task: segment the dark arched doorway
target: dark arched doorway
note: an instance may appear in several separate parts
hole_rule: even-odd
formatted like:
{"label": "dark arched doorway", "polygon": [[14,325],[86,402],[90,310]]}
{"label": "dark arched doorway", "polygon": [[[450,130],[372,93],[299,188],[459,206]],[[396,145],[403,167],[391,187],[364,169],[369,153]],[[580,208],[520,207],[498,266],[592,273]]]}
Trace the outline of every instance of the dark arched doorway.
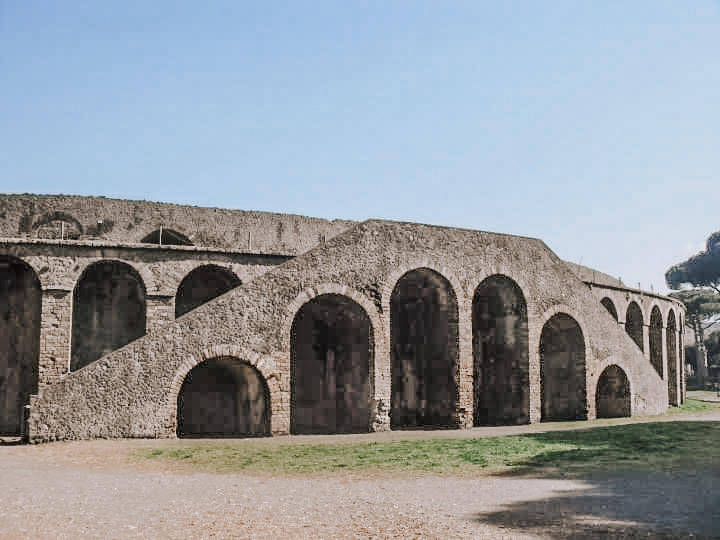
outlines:
{"label": "dark arched doorway", "polygon": [[502,275],[495,275],[484,280],[474,294],[472,310],[474,370],[474,426],[489,425],[520,424],[529,423],[529,377],[527,309],[523,293],[514,281]]}
{"label": "dark arched doorway", "polygon": [[677,347],[676,322],[674,311],[669,310],[666,332],[666,344],[668,363],[668,396],[670,405],[679,405],[677,385],[678,383]]}
{"label": "dark arched doorway", "polygon": [[240,437],[265,436],[270,434],[270,405],[268,388],[262,376],[256,368],[233,357],[221,357],[204,361],[189,372],[178,395],[177,408],[177,433],[179,437]]}
{"label": "dark arched doorway", "polygon": [[630,385],[627,377],[624,371],[618,366],[612,365],[605,369],[598,380],[596,396],[596,409],[598,418],[628,417],[631,413],[631,398]]}
{"label": "dark arched doorway", "polygon": [[663,324],[661,312],[657,306],[654,306],[651,312],[649,334],[649,354],[651,363],[661,378],[664,377],[663,368],[662,339],[662,332]]}
{"label": "dark arched doorway", "polygon": [[291,332],[291,433],[339,433],[368,432],[370,423],[370,372],[372,364],[373,331],[368,315],[360,305],[346,297],[334,294],[325,294],[314,298],[301,307],[294,319]]}
{"label": "dark arched doorway", "polygon": [[79,369],[108,353],[123,346],[145,334],[146,316],[145,287],[139,274],[130,265],[116,261],[100,261],[89,266],[83,273],[74,290],[73,309],[71,371]]}
{"label": "dark arched doorway", "polygon": [[392,293],[390,305],[391,316],[392,372],[391,427],[457,427],[456,415],[457,389],[456,379],[458,346],[458,312],[456,296],[449,282],[439,274],[431,270],[423,268],[408,272],[399,279]]}
{"label": "dark arched doorway", "polygon": [[576,321],[567,314],[557,313],[543,327],[540,342],[540,369],[542,393],[542,421],[586,419],[587,415],[585,365],[585,348],[582,330]]}
{"label": "dark arched doorway", "polygon": [[145,236],[141,241],[141,243],[145,243],[163,245],[185,245],[189,246],[193,245],[189,238],[178,232],[171,229],[163,228],[154,231]]}
{"label": "dark arched doorway", "polygon": [[42,293],[39,281],[35,272],[30,266],[21,260],[13,257],[0,256],[0,435],[18,436],[24,433],[25,407],[29,401],[29,396],[38,392],[38,374]]}
{"label": "dark arched doorway", "polygon": [[240,285],[240,281],[232,271],[213,265],[204,265],[193,270],[184,278],[177,290],[175,302],[175,318],[179,317],[212,299]]}
{"label": "dark arched doorway", "polygon": [[601,301],[601,303],[610,314],[617,322],[618,320],[618,316],[617,311],[614,304],[610,298],[606,297],[604,297]]}
{"label": "dark arched doorway", "polygon": [[625,329],[627,333],[641,350],[644,350],[644,337],[643,324],[644,324],[642,312],[638,305],[633,300],[628,306],[626,313]]}

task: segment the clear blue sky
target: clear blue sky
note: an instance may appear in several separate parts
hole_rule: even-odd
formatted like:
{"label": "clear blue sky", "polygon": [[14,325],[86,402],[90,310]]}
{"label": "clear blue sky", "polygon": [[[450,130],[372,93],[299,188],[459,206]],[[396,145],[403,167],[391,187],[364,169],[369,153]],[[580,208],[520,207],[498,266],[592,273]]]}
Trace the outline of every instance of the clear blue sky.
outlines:
{"label": "clear blue sky", "polygon": [[623,278],[626,283],[666,291],[662,275],[669,266],[700,250],[708,234],[720,228],[720,5],[719,1],[545,2],[295,1],[281,2],[91,1],[0,2],[0,192],[87,194],[363,220],[372,217],[466,227],[542,238],[559,256]]}

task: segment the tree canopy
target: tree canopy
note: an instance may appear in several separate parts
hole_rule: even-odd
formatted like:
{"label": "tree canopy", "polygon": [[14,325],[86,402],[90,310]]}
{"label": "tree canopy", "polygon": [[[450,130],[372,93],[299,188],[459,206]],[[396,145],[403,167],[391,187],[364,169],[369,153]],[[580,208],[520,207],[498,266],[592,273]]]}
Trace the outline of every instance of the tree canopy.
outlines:
{"label": "tree canopy", "polygon": [[689,323],[694,319],[701,321],[720,313],[720,294],[712,290],[704,289],[690,289],[671,292],[669,296],[683,302],[686,307],[686,316]]}
{"label": "tree canopy", "polygon": [[696,340],[695,351],[697,372],[701,379],[705,376],[707,353],[704,336],[704,330],[714,321],[713,317],[720,314],[720,230],[713,233],[707,238],[705,250],[670,268],[665,275],[668,288],[675,289],[690,285],[692,289],[677,290],[669,295],[681,301],[686,305],[686,323],[693,331]]}
{"label": "tree canopy", "polygon": [[670,268],[665,275],[667,285],[671,289],[679,289],[684,285],[690,285],[694,287],[708,287],[720,293],[720,230],[713,233],[707,238],[705,250]]}

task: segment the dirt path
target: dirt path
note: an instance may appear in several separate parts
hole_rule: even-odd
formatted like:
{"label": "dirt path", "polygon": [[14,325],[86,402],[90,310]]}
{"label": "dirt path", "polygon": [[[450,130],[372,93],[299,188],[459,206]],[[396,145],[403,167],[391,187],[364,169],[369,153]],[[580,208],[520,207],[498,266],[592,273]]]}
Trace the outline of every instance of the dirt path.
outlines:
{"label": "dirt path", "polygon": [[[720,537],[720,470],[596,475],[578,480],[486,476],[466,477],[423,475],[336,474],[300,476],[193,473],[181,472],[169,465],[147,462],[139,465],[127,457],[134,448],[184,444],[180,441],[93,441],[27,446],[0,446],[0,538],[512,538],[561,538],[566,537],[607,538]],[[387,440],[433,436],[488,436],[506,432],[538,432],[536,425],[455,432],[407,432],[350,436],[346,440],[368,439]],[[324,440],[316,437],[286,437],[266,440],[271,444]],[[720,421],[720,413],[695,415],[696,419]]]}

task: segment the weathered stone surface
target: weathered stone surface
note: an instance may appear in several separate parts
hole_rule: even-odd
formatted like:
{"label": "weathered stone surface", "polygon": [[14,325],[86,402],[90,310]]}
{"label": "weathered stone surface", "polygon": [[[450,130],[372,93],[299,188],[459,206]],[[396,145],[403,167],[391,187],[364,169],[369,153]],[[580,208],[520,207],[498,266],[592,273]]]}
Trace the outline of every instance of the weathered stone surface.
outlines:
{"label": "weathered stone surface", "polygon": [[[344,296],[368,316],[371,340],[367,377],[347,376],[342,384],[359,384],[367,394],[368,426],[374,430],[390,429],[393,403],[393,354],[405,346],[392,331],[392,293],[406,272],[423,269],[441,277],[453,302],[444,318],[452,325],[451,331],[437,334],[455,342],[444,348],[441,362],[452,362],[452,423],[458,427],[472,427],[476,402],[473,303],[477,288],[488,278],[497,274],[516,284],[526,306],[493,309],[496,324],[510,324],[522,315],[521,351],[508,356],[508,362],[523,362],[520,376],[505,378],[527,387],[517,405],[505,405],[505,417],[517,409],[520,421],[539,422],[542,416],[541,337],[545,325],[558,313],[573,319],[579,327],[584,348],[585,417],[595,418],[597,381],[608,366],[619,366],[630,384],[630,414],[657,414],[667,409],[669,396],[682,396],[683,380],[665,381],[649,361],[647,341],[650,312],[656,305],[662,315],[664,337],[670,311],[680,332],[684,315],[682,305],[671,299],[623,287],[609,278],[593,282],[584,271],[559,259],[541,240],[460,229],[374,220],[361,223],[334,222],[287,216],[89,198],[12,196],[0,199],[0,254],[21,259],[35,269],[43,290],[38,396],[31,399],[27,430],[32,441],[102,437],[173,437],[177,430],[178,395],[189,372],[200,363],[214,358],[235,358],[254,367],[265,382],[270,406],[270,431],[277,434],[291,432],[294,396],[292,354],[293,321],[306,303],[322,295]],[[69,373],[73,291],[89,264],[110,259],[131,265],[141,277],[145,291],[147,334],[78,370]],[[194,269],[209,264],[232,270],[242,285],[175,319],[175,296],[182,280]],[[31,240],[32,226],[54,206],[75,217],[74,228],[84,232],[75,240]],[[127,224],[145,225],[139,239],[153,230],[147,222],[161,223],[193,240],[197,246],[129,245]],[[626,309],[633,299],[641,308],[645,320],[643,353],[623,328]],[[682,373],[680,339],[662,339],[663,374]],[[312,339],[337,362],[363,357],[342,352],[364,341]],[[89,241],[87,232],[101,215],[110,216],[115,226],[100,234],[102,242]],[[247,232],[256,239],[265,238],[262,249],[244,253],[238,244]],[[346,323],[324,314],[314,332]],[[618,322],[600,301],[609,297],[618,311]],[[344,391],[339,382],[336,390],[326,387],[336,407],[343,405],[334,391]],[[495,335],[489,326],[483,330],[486,341]],[[678,363],[674,370],[667,367],[668,357]],[[667,343],[678,349],[668,356]],[[43,234],[56,229],[44,224]],[[497,339],[510,339],[504,330]],[[54,213],[52,219],[70,219]],[[334,380],[323,375],[326,386]]]}

